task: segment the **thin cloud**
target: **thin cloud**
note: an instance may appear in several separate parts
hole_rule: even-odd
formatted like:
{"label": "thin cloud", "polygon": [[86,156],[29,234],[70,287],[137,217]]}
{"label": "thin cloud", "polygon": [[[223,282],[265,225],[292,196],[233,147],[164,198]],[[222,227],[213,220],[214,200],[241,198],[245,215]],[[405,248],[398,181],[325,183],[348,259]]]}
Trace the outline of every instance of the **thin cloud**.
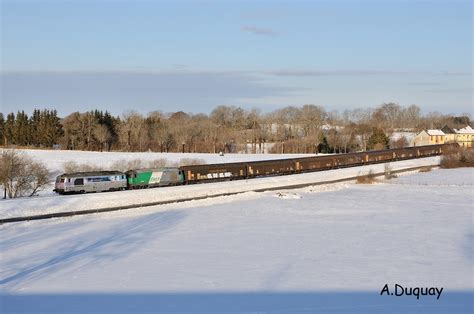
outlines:
{"label": "thin cloud", "polygon": [[441,89],[429,89],[424,91],[427,93],[438,93],[445,94],[443,93],[450,94],[469,93],[470,93],[474,92],[472,88],[443,88]]}
{"label": "thin cloud", "polygon": [[403,71],[381,70],[309,70],[289,69],[286,70],[279,70],[269,71],[263,72],[263,74],[275,76],[288,77],[306,77],[329,76],[365,76],[388,75],[422,75],[445,76],[468,76],[473,74],[469,72],[451,72],[441,71],[437,72],[429,71]]}
{"label": "thin cloud", "polygon": [[443,84],[440,82],[410,82],[406,84],[410,86],[440,86]]}
{"label": "thin cloud", "polygon": [[270,9],[266,8],[267,9],[247,11],[242,13],[241,16],[242,19],[255,20],[260,20],[265,19],[267,20],[272,19],[276,19],[281,18],[286,15],[282,12],[282,11],[274,9]]}
{"label": "thin cloud", "polygon": [[268,36],[273,37],[277,36],[280,34],[278,32],[272,29],[268,28],[262,28],[254,26],[243,26],[242,28],[241,26],[241,31],[251,33],[258,35]]}

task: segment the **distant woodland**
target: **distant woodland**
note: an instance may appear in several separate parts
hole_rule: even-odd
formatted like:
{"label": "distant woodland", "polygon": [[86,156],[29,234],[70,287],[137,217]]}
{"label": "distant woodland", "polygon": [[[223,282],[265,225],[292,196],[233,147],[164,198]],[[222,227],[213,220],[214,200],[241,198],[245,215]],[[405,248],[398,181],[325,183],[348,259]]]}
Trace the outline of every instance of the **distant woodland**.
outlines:
{"label": "distant woodland", "polygon": [[136,112],[128,112],[120,116],[114,116],[106,111],[97,110],[86,112],[74,112],[64,117],[59,117],[56,110],[34,110],[30,116],[23,111],[0,114],[0,145],[7,147],[58,148],[72,150],[111,151],[131,151],[225,153],[245,152],[250,153],[259,151],[266,142],[272,153],[289,153],[346,152],[406,146],[409,142],[402,136],[391,142],[389,138],[393,132],[415,132],[430,128],[440,128],[446,125],[453,127],[464,127],[471,123],[469,113],[458,116],[446,115],[436,112],[422,115],[419,107],[415,105],[405,107],[392,103],[385,103],[375,108],[347,110],[341,113],[336,111],[326,111],[322,106],[306,105],[299,107],[290,106],[267,113],[263,113],[257,109],[246,110],[232,106],[218,106],[209,114],[191,114],[180,111],[171,113],[156,111],[143,115]]}

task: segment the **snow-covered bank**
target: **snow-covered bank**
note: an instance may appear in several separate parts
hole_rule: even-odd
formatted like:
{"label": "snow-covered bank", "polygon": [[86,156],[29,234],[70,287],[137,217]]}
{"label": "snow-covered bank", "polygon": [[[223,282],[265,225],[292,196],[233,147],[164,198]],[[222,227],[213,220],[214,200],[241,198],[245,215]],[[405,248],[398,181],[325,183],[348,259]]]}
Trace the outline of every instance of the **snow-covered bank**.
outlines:
{"label": "snow-covered bank", "polygon": [[[472,222],[474,169],[441,170],[407,175],[380,184],[362,185],[346,183],[285,191],[233,195],[217,201],[213,199],[88,216],[0,225],[1,270],[0,274],[3,308],[6,312],[81,313],[135,313],[154,312],[177,313],[256,313],[355,313],[472,313],[472,275],[474,227]],[[432,296],[401,296],[379,295],[385,284],[409,287],[443,287],[439,300]],[[279,197],[288,193],[296,197]],[[428,176],[430,185],[424,185]]]}
{"label": "snow-covered bank", "polygon": [[58,150],[19,150],[38,161],[45,163],[54,175],[64,172],[64,164],[70,161],[74,161],[78,164],[91,164],[108,169],[115,163],[123,160],[127,161],[140,160],[147,162],[164,159],[170,163],[168,164],[178,163],[183,159],[195,159],[204,160],[207,164],[216,163],[224,163],[248,161],[279,159],[314,156],[316,155],[312,154],[226,154],[222,156],[218,154],[190,153],[170,153],[148,152],[104,152],[82,151]]}
{"label": "snow-covered bank", "polygon": [[[80,171],[82,166],[91,166],[96,169],[103,170],[122,170],[120,168],[124,166],[128,170],[127,163],[131,162],[133,165],[137,162],[142,165],[134,167],[146,168],[151,163],[159,162],[158,164],[169,166],[175,166],[180,164],[184,160],[210,164],[217,163],[225,163],[251,161],[282,159],[301,157],[316,156],[313,154],[226,154],[222,155],[216,154],[192,153],[169,153],[147,152],[105,152],[83,151],[59,150],[23,149],[18,149],[17,151],[25,154],[35,160],[45,165],[50,172],[50,178],[51,182],[38,192],[39,196],[53,195],[54,183],[55,177],[67,171],[64,169],[72,163],[76,165]],[[4,193],[2,185],[0,187],[0,196]]]}
{"label": "snow-covered bank", "polygon": [[[184,198],[210,196],[228,193],[241,193],[265,189],[276,189],[298,184],[313,184],[350,178],[371,172],[376,173],[384,173],[385,163],[365,166],[302,174],[225,182],[203,184],[139,190],[81,195],[67,195],[61,196],[55,195],[7,200],[0,201],[0,218],[18,217],[23,216],[44,214],[58,212],[105,208],[117,206],[122,206],[152,202],[166,201]],[[390,169],[397,170],[428,165],[434,165],[439,164],[439,157],[426,158],[394,162],[390,163]]]}

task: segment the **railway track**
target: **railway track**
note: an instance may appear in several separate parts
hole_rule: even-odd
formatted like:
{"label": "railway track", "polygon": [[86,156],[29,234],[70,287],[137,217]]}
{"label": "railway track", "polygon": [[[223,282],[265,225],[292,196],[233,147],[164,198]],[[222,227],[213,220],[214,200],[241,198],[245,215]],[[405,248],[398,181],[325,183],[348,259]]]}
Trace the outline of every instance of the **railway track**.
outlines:
{"label": "railway track", "polygon": [[[301,188],[311,186],[336,183],[356,180],[358,176],[348,176],[348,177],[332,180],[327,180],[323,182],[310,182],[299,184],[290,184],[282,186],[263,188],[259,188],[248,191],[241,192],[218,193],[210,195],[206,195],[173,199],[172,200],[148,202],[103,208],[92,209],[73,211],[49,213],[45,214],[14,217],[0,219],[0,225],[10,223],[57,218],[78,216],[117,211],[137,208],[141,208],[176,203],[207,199],[240,194],[252,191],[255,192],[265,192],[270,191]],[[418,170],[428,165],[422,165],[414,167],[400,169],[391,171],[393,174]],[[375,176],[384,176],[385,171],[372,173]]]}

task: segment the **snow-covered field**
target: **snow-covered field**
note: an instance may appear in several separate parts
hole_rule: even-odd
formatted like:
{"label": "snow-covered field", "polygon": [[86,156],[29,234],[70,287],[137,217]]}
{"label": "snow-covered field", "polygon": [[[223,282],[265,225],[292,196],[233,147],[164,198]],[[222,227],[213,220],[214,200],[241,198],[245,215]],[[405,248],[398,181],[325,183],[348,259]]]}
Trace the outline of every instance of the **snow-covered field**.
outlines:
{"label": "snow-covered field", "polygon": [[[409,174],[373,185],[343,183],[261,193],[250,192],[231,196],[110,213],[0,225],[0,285],[2,292],[0,299],[0,313],[156,313],[242,313],[472,313],[473,283],[473,203],[474,169],[453,169]],[[386,283],[392,292],[396,283],[404,287],[431,287],[444,288],[440,296],[380,295]],[[49,200],[39,197],[37,205],[49,207]]]}

